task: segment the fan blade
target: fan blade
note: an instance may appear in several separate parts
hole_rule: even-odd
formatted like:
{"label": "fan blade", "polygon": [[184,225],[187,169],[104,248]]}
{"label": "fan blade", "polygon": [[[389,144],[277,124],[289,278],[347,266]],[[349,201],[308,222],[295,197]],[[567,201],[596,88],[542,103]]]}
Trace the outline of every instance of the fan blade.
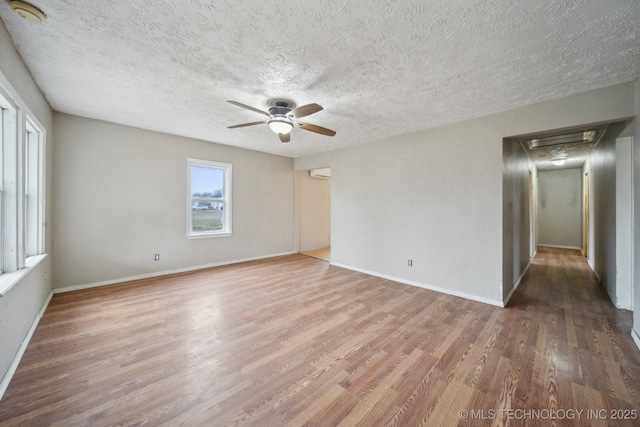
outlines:
{"label": "fan blade", "polygon": [[315,113],[320,111],[324,108],[317,104],[313,103],[302,106],[298,107],[291,111],[291,114],[296,118],[304,117]]}
{"label": "fan blade", "polygon": [[285,143],[290,142],[290,133],[285,133],[287,134],[278,134],[279,138],[280,138],[281,142]]}
{"label": "fan blade", "polygon": [[244,127],[262,124],[267,123],[264,121],[260,121],[256,122],[253,122],[240,124],[236,125],[228,126],[229,129]]}
{"label": "fan blade", "polygon": [[337,133],[335,131],[319,126],[307,123],[301,122],[295,122],[296,125],[301,128],[305,130],[317,133],[328,136],[333,136]]}
{"label": "fan blade", "polygon": [[227,102],[231,103],[232,104],[249,110],[265,115],[270,117],[269,113],[266,112],[247,105],[234,101],[228,100]]}

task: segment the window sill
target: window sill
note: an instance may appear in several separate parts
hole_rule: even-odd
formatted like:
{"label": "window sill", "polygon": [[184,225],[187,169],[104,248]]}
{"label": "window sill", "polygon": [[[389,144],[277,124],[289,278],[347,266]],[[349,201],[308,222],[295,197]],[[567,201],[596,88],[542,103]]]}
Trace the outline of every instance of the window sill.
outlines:
{"label": "window sill", "polygon": [[233,232],[226,232],[222,233],[212,233],[194,234],[190,234],[186,236],[189,239],[197,239],[208,238],[223,237],[227,237],[232,236]]}
{"label": "window sill", "polygon": [[25,263],[25,267],[19,270],[13,272],[3,273],[0,277],[0,297],[2,297],[28,274],[47,257],[47,253],[39,255],[33,256],[26,258]]}

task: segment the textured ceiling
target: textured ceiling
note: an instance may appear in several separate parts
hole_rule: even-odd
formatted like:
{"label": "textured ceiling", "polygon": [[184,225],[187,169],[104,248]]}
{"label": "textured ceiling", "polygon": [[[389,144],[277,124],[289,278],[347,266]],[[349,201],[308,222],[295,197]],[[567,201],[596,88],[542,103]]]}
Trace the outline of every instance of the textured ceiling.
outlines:
{"label": "textured ceiling", "polygon": [[[292,157],[325,151],[502,111],[589,90],[635,80],[640,74],[640,1],[634,0],[521,0],[396,0],[288,0],[275,2],[232,0],[89,0],[31,1],[48,15],[45,24],[33,24],[12,13],[6,0],[0,1],[0,14],[23,58],[53,108],[58,111]],[[270,97],[291,98],[298,106],[316,101],[326,109],[303,120],[338,131],[332,138],[294,128],[290,144],[282,144],[266,125],[227,130],[228,125],[261,120],[265,117],[224,102],[231,99],[264,110]]]}

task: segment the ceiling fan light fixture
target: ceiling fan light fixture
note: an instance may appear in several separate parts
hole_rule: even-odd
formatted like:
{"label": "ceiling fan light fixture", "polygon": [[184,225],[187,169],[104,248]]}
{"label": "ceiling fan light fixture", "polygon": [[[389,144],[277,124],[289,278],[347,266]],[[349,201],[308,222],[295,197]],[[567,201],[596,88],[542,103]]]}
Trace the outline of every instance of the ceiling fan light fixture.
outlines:
{"label": "ceiling fan light fixture", "polygon": [[276,118],[269,120],[268,124],[270,128],[274,133],[279,134],[286,134],[290,133],[293,128],[293,124],[289,121],[283,118]]}
{"label": "ceiling fan light fixture", "polygon": [[305,105],[292,109],[295,105],[292,101],[281,99],[269,100],[269,112],[264,111],[235,101],[229,100],[227,102],[242,108],[261,114],[265,115],[270,118],[262,121],[239,124],[227,127],[231,129],[263,124],[267,123],[272,131],[277,134],[282,143],[290,142],[290,132],[295,127],[322,135],[329,136],[333,136],[337,133],[330,129],[308,123],[295,120],[300,117],[304,117],[320,111],[323,109],[320,105],[314,103]]}

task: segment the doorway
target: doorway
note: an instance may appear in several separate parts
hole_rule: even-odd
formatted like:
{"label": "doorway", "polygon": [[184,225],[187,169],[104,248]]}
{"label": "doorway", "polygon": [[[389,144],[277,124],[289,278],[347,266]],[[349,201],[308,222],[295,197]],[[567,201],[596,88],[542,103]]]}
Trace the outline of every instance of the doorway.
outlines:
{"label": "doorway", "polygon": [[331,169],[326,168],[298,171],[296,177],[296,193],[298,213],[298,245],[299,253],[326,261],[331,261]]}

